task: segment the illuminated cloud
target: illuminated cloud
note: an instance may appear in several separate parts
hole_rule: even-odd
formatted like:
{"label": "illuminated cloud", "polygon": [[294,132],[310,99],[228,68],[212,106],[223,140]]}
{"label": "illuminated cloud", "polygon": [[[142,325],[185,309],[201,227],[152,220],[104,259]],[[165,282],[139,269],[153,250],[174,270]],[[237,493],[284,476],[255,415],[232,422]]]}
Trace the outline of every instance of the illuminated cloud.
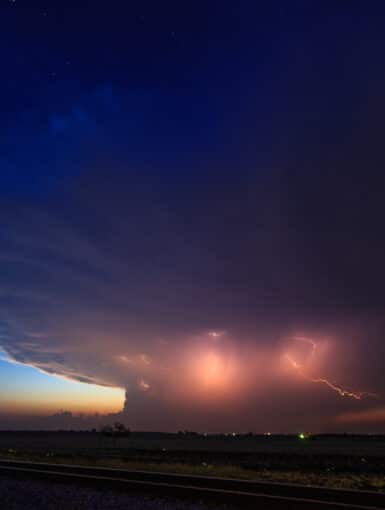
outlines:
{"label": "illuminated cloud", "polygon": [[[293,301],[313,300],[313,287],[304,285],[296,295],[297,280],[306,281],[293,255],[298,240],[294,237],[289,244],[283,232],[288,232],[285,218],[277,212],[274,192],[268,201],[251,199],[242,218],[228,209],[228,192],[204,187],[199,201],[192,203],[182,194],[185,184],[173,191],[161,187],[155,192],[147,187],[148,177],[135,175],[134,182],[117,174],[113,183],[102,172],[86,191],[45,210],[34,207],[5,211],[4,229],[1,240],[2,283],[0,345],[10,359],[71,380],[125,389],[127,398],[122,404],[122,411],[133,427],[174,429],[194,427],[207,430],[228,426],[235,430],[266,430],[303,429],[305,425],[323,427],[338,413],[352,411],[352,404],[335,388],[382,393],[382,377],[356,366],[359,352],[363,356],[362,330],[355,335],[336,316],[326,320],[291,310]],[[241,235],[240,227],[252,212],[262,223],[256,230]],[[237,190],[233,199],[239,202],[246,190]],[[328,310],[328,301],[319,310]],[[280,255],[283,249],[285,253],[284,264]],[[278,421],[279,412],[286,417]],[[227,215],[227,227],[222,225]],[[315,400],[319,409],[314,411]]]}
{"label": "illuminated cloud", "polygon": [[346,425],[359,424],[369,424],[373,426],[379,425],[382,426],[385,422],[385,407],[377,407],[373,408],[338,414],[334,421],[338,424]]}

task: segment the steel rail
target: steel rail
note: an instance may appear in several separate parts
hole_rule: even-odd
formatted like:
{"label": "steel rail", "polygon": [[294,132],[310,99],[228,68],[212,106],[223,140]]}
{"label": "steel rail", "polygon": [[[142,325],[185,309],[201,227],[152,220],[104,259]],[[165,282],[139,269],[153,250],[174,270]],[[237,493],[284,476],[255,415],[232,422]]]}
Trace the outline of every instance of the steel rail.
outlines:
{"label": "steel rail", "polygon": [[228,504],[234,508],[293,509],[331,509],[374,510],[385,509],[385,495],[376,492],[334,489],[318,487],[219,478],[120,469],[63,464],[53,464],[36,462],[0,460],[0,475],[22,478],[34,478],[53,481],[79,483],[100,488],[109,488],[169,497],[209,500]]}

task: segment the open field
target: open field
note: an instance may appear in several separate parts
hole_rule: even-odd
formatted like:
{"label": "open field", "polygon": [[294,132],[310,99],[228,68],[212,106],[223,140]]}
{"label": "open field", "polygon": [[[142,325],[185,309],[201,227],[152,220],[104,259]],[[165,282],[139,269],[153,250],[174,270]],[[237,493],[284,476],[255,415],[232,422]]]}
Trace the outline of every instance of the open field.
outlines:
{"label": "open field", "polygon": [[0,454],[2,458],[113,467],[128,469],[226,477],[250,480],[263,480],[346,488],[370,489],[385,491],[385,438],[372,436],[320,436],[302,440],[294,436],[185,437],[169,434],[134,434],[129,438],[112,439],[103,437],[97,433],[23,433],[1,432],[0,437]]}
{"label": "open field", "polygon": [[190,451],[264,453],[311,455],[329,455],[385,457],[385,436],[365,435],[361,436],[347,435],[326,435],[312,436],[301,441],[296,435],[256,435],[252,436],[244,435],[212,436],[158,433],[132,433],[130,437],[122,437],[115,441],[104,438],[98,433],[94,432],[22,432],[0,431],[0,449],[11,448],[37,450],[47,449],[66,450],[98,450],[106,448],[110,450],[147,450],[158,451],[164,449],[168,451]]}

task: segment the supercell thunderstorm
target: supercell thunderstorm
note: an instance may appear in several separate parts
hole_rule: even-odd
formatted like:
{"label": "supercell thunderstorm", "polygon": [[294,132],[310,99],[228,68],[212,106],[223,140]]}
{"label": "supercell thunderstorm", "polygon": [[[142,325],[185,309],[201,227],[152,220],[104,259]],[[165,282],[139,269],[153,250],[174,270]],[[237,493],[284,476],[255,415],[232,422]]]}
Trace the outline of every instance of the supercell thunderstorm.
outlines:
{"label": "supercell thunderstorm", "polygon": [[[125,192],[120,203],[114,190],[103,208],[98,195],[97,207],[110,212],[97,220],[106,227],[102,235],[90,236],[96,219],[83,214],[83,203],[75,204],[80,212],[74,224],[72,210],[69,219],[57,212],[21,211],[19,216],[10,215],[6,232],[0,240],[4,277],[2,283],[0,314],[0,346],[10,359],[48,373],[87,383],[125,389],[121,405],[129,423],[134,427],[151,429],[154,423],[165,431],[193,427],[202,430],[264,428],[272,431],[285,415],[285,427],[297,430],[309,422],[309,428],[343,413],[360,412],[379,394],[383,394],[382,373],[363,371],[357,360],[370,364],[373,357],[363,342],[368,333],[366,320],[348,330],[338,317],[330,318],[326,307],[322,317],[306,317],[301,306],[313,296],[313,288],[305,289],[300,303],[293,305],[297,289],[296,272],[303,270],[291,261],[295,259],[284,245],[287,269],[279,256],[283,225],[275,225],[269,218],[269,209],[260,211],[267,224],[251,237],[239,238],[236,246],[227,242],[227,233],[218,238],[224,226],[221,208],[213,215],[211,196],[202,197],[199,204],[207,208],[205,215],[199,216],[194,205],[191,211],[186,207],[183,217],[144,195],[140,200],[133,194],[129,202]],[[135,223],[120,218],[138,218],[138,208],[146,211],[139,229]],[[191,227],[187,232],[183,218],[189,218]],[[223,204],[214,189],[215,204]],[[374,345],[381,345],[373,332]],[[254,207],[255,197],[251,197],[250,207]],[[351,342],[353,328],[357,336]]]}

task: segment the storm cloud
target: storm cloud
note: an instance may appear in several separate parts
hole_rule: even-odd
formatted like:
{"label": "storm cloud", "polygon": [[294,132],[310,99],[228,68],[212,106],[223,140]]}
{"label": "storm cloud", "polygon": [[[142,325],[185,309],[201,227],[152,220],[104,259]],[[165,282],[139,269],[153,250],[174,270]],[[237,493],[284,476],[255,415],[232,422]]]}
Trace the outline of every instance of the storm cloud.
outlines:
{"label": "storm cloud", "polygon": [[[326,377],[348,388],[383,393],[382,367],[375,368],[382,348],[382,325],[379,315],[365,307],[357,314],[357,301],[368,283],[349,275],[346,281],[350,288],[345,292],[334,272],[345,259],[338,240],[331,246],[329,241],[322,253],[323,260],[329,260],[328,275],[319,271],[320,253],[309,253],[308,235],[313,247],[322,235],[334,236],[335,232],[316,233],[293,228],[297,212],[297,201],[301,196],[282,171],[260,172],[238,180],[229,170],[220,175],[207,169],[191,178],[175,179],[172,186],[161,176],[147,171],[99,172],[73,180],[69,189],[44,206],[4,207],[1,252],[3,279],[1,298],[1,346],[12,359],[70,379],[126,389],[125,411],[139,427],[150,428],[156,424],[173,430],[194,425],[201,429],[214,429],[220,415],[230,427],[273,428],[278,415],[287,415],[288,428],[318,421],[326,428],[338,413],[362,410],[374,405],[372,400],[350,401],[321,384],[311,383],[281,364],[284,354],[292,351],[304,362],[310,355],[309,346],[299,346],[297,336],[304,335],[318,344],[321,353],[312,368],[314,377]],[[345,248],[350,255],[344,271],[352,271],[358,242],[345,233]]]}

